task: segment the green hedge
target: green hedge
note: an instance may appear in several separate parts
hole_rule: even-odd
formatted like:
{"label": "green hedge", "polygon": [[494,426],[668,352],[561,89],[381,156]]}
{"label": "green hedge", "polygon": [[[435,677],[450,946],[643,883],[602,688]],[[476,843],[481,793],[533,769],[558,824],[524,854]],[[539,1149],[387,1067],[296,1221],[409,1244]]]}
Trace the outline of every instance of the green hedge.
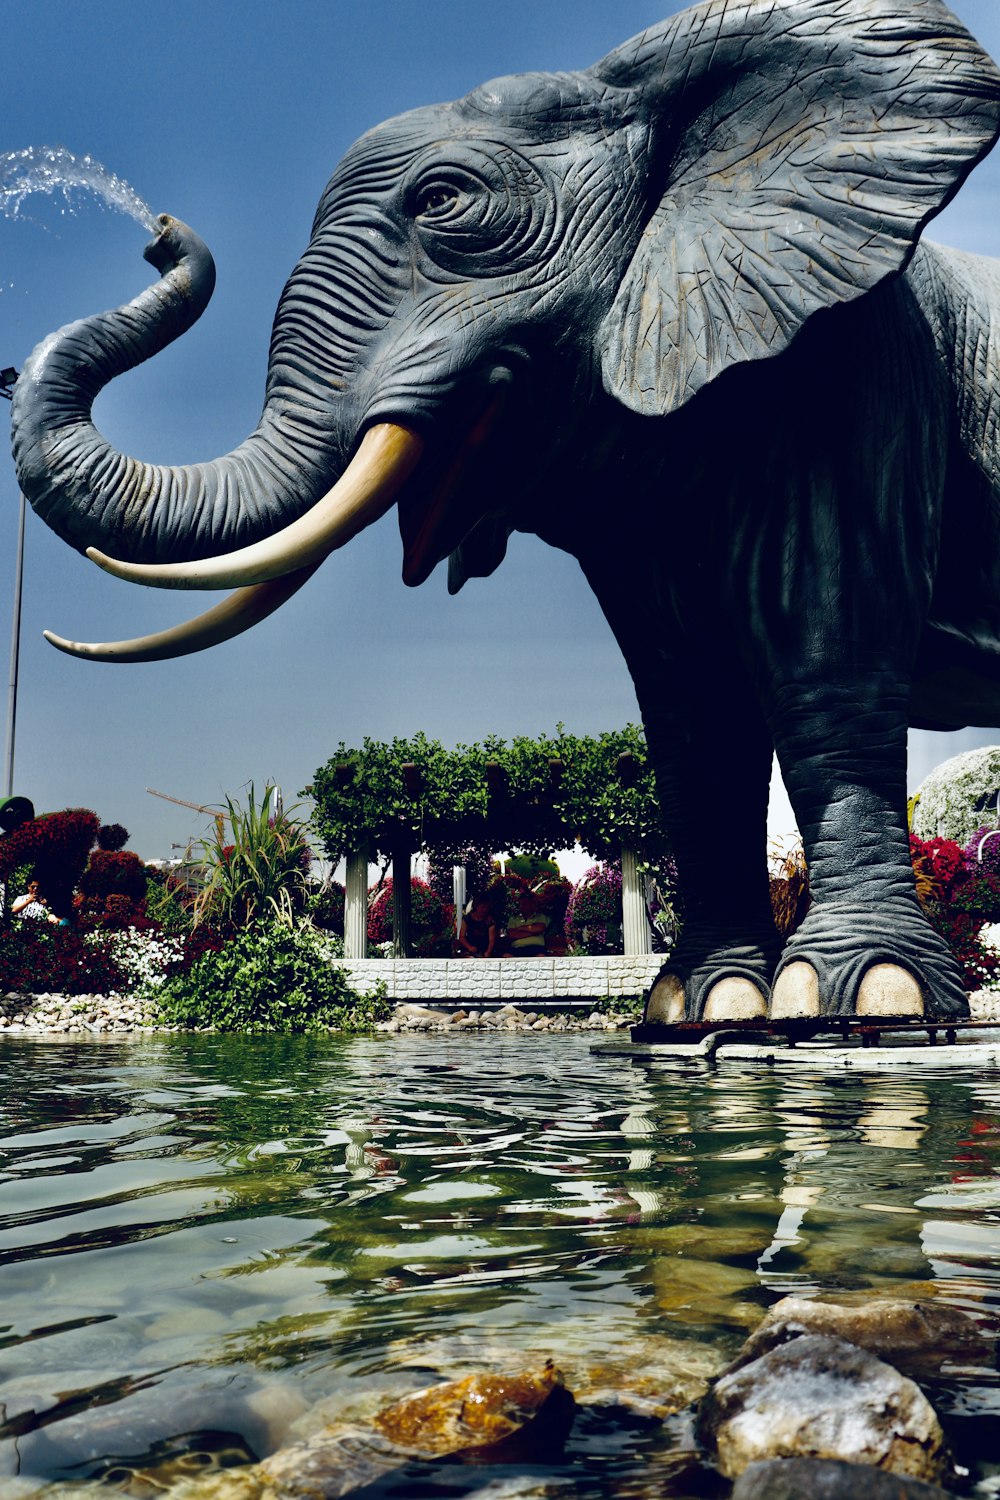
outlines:
{"label": "green hedge", "polygon": [[[571,736],[560,724],[554,735],[505,741],[495,737],[449,750],[423,735],[383,743],[366,738],[360,750],[341,743],[329,761],[317,771],[308,792],[315,800],[313,824],[331,862],[356,849],[388,859],[401,840],[442,858],[459,858],[465,848],[510,849],[543,856],[578,841],[597,859],[618,859],[623,841],[635,847],[649,864],[657,864],[666,850],[642,729],[632,725],[594,737]],[[419,771],[419,791],[407,786],[406,764]],[[623,777],[620,756],[632,756]]]}

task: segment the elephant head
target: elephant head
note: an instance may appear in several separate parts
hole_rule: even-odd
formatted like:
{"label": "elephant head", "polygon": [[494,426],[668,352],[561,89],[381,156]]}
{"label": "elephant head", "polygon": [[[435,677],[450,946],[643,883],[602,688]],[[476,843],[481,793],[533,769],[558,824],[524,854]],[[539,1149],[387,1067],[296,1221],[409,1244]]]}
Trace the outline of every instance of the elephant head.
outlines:
{"label": "elephant head", "polygon": [[308,247],[285,287],[274,322],[263,412],[255,432],[224,458],[180,468],[149,465],[114,451],[91,423],[92,400],[107,380],[151,356],[197,319],[213,291],[212,257],[194,233],[168,216],[146,254],[162,277],[129,305],[66,327],[42,342],[27,361],[14,400],[14,454],[21,487],[39,514],[67,540],[121,576],[169,587],[239,589],[224,605],[164,636],[96,648],[55,642],[82,654],[123,661],[181,654],[235,634],[287,598],[328,554],[398,499],[406,582],[419,583],[451,552],[451,587],[497,564],[512,525],[525,528],[586,469],[595,473],[614,456],[616,423],[658,427],[733,366],[778,355],[815,313],[858,298],[905,268],[923,229],[998,136],[1000,74],[939,0],[704,0],[580,72],[499,78],[451,104],[416,110],[373,129],[349,151],[322,194]]}

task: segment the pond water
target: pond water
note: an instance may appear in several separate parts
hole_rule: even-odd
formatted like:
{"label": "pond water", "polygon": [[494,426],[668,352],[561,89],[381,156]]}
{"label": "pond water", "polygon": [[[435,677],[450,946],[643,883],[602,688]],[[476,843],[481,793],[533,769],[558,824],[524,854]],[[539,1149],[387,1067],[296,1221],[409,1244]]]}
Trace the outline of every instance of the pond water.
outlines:
{"label": "pond water", "polygon": [[[560,1465],[523,1471],[456,1468],[367,1493],[675,1497],[724,1493],[692,1455],[689,1422],[644,1417],[642,1399],[697,1390],[734,1353],[767,1306],[790,1291],[876,1288],[938,1296],[963,1309],[1000,1309],[1000,1077],[773,1076],[725,1064],[714,1072],[669,1070],[593,1053],[589,1036],[490,1035],[293,1039],[161,1036],[89,1044],[6,1038],[0,1048],[0,1497],[87,1481],[152,1496],[195,1470],[249,1462],[334,1416],[368,1411],[436,1379],[553,1357],[573,1390],[631,1392],[630,1419],[593,1405],[580,1414]],[[1000,1397],[995,1372],[954,1374],[934,1393],[950,1435],[980,1482],[991,1470]]]}

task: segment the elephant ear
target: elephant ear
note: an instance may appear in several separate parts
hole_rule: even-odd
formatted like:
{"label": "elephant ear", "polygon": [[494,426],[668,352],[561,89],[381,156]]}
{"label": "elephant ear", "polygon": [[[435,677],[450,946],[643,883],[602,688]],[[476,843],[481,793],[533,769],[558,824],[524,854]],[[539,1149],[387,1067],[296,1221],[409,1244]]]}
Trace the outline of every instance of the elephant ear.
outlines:
{"label": "elephant ear", "polygon": [[645,117],[651,140],[651,200],[655,205],[602,329],[603,374],[607,390],[644,415],[670,413],[730,366],[780,353],[813,312],[856,298],[904,268],[927,221],[945,205],[1000,133],[1000,72],[940,0],[707,0],[620,47],[589,71],[599,84],[628,93],[630,109]]}

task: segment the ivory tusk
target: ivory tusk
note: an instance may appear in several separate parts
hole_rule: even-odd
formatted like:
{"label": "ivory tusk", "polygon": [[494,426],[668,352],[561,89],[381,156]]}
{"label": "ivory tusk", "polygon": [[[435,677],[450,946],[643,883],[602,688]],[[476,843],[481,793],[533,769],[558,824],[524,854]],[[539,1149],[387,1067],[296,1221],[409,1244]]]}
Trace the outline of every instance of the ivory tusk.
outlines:
{"label": "ivory tusk", "polygon": [[314,563],[281,578],[238,590],[209,610],[186,622],[161,632],[128,640],[105,643],[80,643],[65,639],[48,630],[44,632],[45,639],[59,650],[79,658],[114,663],[133,663],[166,660],[203,650],[242,633],[275,611],[302,587],[320,564]]}
{"label": "ivory tusk", "polygon": [[314,566],[387,511],[422,455],[424,442],[414,431],[386,422],[370,428],[341,478],[307,513],[272,536],[230,553],[195,561],[169,564],[134,564],[113,559],[91,547],[86,556],[108,572],[127,581],[165,588],[190,589],[231,588],[274,580],[289,573]]}

